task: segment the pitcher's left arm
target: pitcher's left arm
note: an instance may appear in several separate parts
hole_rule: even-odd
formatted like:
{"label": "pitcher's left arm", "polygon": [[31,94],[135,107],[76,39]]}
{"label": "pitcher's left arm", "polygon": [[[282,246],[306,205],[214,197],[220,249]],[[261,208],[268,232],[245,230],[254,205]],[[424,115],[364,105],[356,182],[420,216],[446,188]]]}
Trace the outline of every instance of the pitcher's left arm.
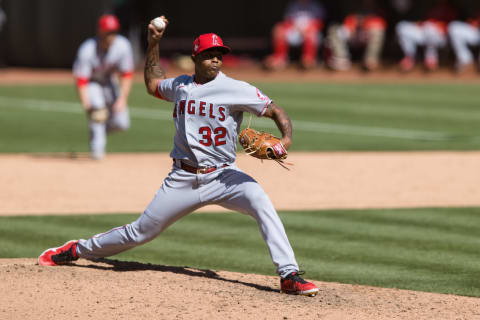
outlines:
{"label": "pitcher's left arm", "polygon": [[276,124],[282,135],[281,141],[284,147],[288,150],[292,142],[292,124],[290,118],[283,108],[280,107],[273,102],[271,102],[262,116],[267,117],[273,119]]}

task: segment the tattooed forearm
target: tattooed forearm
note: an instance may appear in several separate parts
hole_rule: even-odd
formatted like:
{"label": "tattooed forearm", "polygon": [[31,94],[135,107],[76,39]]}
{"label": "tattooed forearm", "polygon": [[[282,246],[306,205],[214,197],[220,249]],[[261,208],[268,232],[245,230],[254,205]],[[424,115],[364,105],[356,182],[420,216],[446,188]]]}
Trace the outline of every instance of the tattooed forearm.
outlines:
{"label": "tattooed forearm", "polygon": [[147,49],[146,56],[146,60],[144,70],[144,78],[145,84],[149,93],[152,94],[156,91],[156,84],[158,79],[164,79],[166,78],[164,69],[160,65],[159,52],[158,45],[156,44],[154,45],[149,45]]}
{"label": "tattooed forearm", "polygon": [[292,133],[292,124],[290,119],[284,110],[278,107],[275,113],[277,117],[274,117],[274,120],[277,126],[281,132],[283,137],[290,137],[291,139]]}
{"label": "tattooed forearm", "polygon": [[264,116],[268,117],[274,120],[276,124],[282,135],[282,140],[289,145],[285,146],[288,148],[291,141],[292,135],[292,124],[290,119],[286,112],[280,107],[273,103],[271,103],[264,114]]}

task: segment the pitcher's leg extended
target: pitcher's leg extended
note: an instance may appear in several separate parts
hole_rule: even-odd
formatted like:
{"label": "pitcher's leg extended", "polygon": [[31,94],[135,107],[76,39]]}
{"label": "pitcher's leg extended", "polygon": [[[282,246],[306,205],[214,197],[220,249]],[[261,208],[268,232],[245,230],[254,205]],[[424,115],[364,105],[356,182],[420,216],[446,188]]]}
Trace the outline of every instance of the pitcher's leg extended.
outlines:
{"label": "pitcher's leg extended", "polygon": [[139,245],[143,244],[152,240],[159,234],[169,226],[182,217],[192,212],[200,206],[198,192],[190,187],[182,188],[171,188],[172,184],[175,185],[175,179],[172,175],[164,181],[162,186],[157,192],[154,198],[150,203],[142,215],[134,222],[121,227],[115,228],[105,233],[94,236],[87,240],[79,240],[77,251],[79,256],[83,258],[98,258],[111,256]]}
{"label": "pitcher's leg extended", "polygon": [[104,233],[98,234],[86,240],[82,239],[79,240],[76,251],[79,257],[89,259],[109,257],[147,242],[154,239],[162,230],[162,224],[152,218],[144,212],[137,220],[129,224],[120,227],[114,228]]}
{"label": "pitcher's leg extended", "polygon": [[161,187],[142,215],[134,222],[94,236],[86,240],[72,240],[60,247],[47,249],[40,255],[38,261],[40,265],[54,266],[69,263],[79,258],[86,258],[88,259],[108,257],[150,241],[174,222],[201,206],[199,194],[197,189],[193,187],[195,180],[195,175],[187,173],[181,173],[177,170],[173,170],[165,180]]}

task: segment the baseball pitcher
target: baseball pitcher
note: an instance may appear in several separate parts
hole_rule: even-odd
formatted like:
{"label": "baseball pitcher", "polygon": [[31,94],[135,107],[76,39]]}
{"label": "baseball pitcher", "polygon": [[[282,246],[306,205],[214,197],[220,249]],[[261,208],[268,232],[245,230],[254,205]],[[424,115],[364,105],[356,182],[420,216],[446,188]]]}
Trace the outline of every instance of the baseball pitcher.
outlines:
{"label": "baseball pitcher", "polygon": [[[281,292],[315,296],[319,290],[314,284],[306,281],[299,276],[299,268],[282,223],[268,196],[256,181],[236,166],[236,142],[244,111],[258,116],[271,118],[277,125],[283,136],[270,148],[269,158],[284,159],[291,143],[292,129],[291,122],[286,112],[255,87],[245,82],[232,79],[221,72],[223,55],[231,51],[219,36],[212,33],[200,35],[193,43],[192,58],[195,65],[195,74],[166,79],[165,74],[159,63],[159,43],[166,28],[158,29],[151,22],[148,27],[148,44],[144,73],[145,83],[148,93],[173,104],[172,115],[176,130],[171,155],[173,162],[171,171],[142,215],[133,223],[96,235],[89,239],[72,240],[60,247],[48,249],[41,254],[38,260],[40,265],[60,265],[82,258],[90,259],[111,256],[152,240],[174,222],[201,207],[213,203],[249,215],[255,219],[280,277]],[[166,27],[169,22],[162,16]]]}
{"label": "baseball pitcher", "polygon": [[[92,158],[98,160],[104,158],[106,148],[107,134],[117,130],[126,130],[131,126],[127,104],[128,97],[131,89],[134,69],[133,51],[130,42],[124,37],[117,33],[120,27],[118,19],[112,15],[102,15],[98,21],[97,36],[86,40],[79,48],[73,67],[73,73],[76,80],[77,91],[83,107],[87,114],[90,133],[90,147]],[[116,75],[120,75],[120,86],[118,83]]]}

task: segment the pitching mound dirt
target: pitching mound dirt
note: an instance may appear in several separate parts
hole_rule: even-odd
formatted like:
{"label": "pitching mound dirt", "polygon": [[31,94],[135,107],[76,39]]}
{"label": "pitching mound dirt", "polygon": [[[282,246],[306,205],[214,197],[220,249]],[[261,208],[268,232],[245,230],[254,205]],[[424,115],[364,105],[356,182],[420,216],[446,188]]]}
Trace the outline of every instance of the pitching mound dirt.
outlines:
{"label": "pitching mound dirt", "polygon": [[316,282],[321,290],[315,298],[279,294],[279,282],[277,277],[188,268],[105,260],[101,262],[81,261],[72,266],[52,267],[39,267],[33,259],[0,260],[0,318],[13,320],[36,319],[203,319],[350,319],[366,320],[375,319],[456,319],[480,319],[480,300],[474,298],[340,284]]}

